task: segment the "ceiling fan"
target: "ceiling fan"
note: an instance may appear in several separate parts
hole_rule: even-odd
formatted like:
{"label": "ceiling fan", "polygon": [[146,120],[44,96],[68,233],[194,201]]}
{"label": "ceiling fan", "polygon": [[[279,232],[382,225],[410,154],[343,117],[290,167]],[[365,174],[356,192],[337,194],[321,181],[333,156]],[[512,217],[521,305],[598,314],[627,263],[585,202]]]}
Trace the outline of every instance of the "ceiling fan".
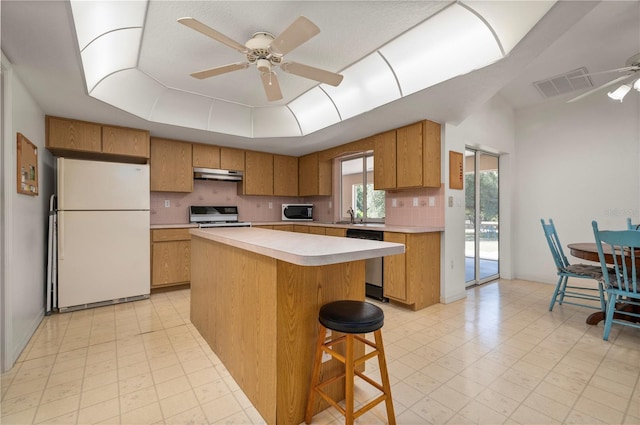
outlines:
{"label": "ceiling fan", "polygon": [[282,99],[282,94],[277,77],[272,68],[278,67],[285,72],[334,86],[338,86],[343,79],[342,75],[307,65],[283,60],[285,55],[312,38],[320,32],[319,28],[304,16],[300,16],[277,37],[268,32],[257,32],[243,45],[191,17],[178,18],[178,22],[246,55],[246,62],[239,62],[208,69],[190,74],[194,78],[203,79],[246,68],[254,64],[260,72],[262,82],[268,101],[274,101]]}
{"label": "ceiling fan", "polygon": [[[568,101],[569,102],[573,102],[581,99],[593,93],[605,88],[632,78],[640,71],[640,53],[632,56],[626,61],[625,66],[620,68],[586,74],[581,75],[581,77],[611,73],[623,73],[625,74],[608,82],[600,86],[590,90]],[[613,99],[622,101],[622,98],[630,91],[632,87],[639,91],[640,91],[640,78],[639,78],[631,84],[622,84],[615,90],[608,93],[608,96]],[[636,76],[640,77],[640,73]]]}

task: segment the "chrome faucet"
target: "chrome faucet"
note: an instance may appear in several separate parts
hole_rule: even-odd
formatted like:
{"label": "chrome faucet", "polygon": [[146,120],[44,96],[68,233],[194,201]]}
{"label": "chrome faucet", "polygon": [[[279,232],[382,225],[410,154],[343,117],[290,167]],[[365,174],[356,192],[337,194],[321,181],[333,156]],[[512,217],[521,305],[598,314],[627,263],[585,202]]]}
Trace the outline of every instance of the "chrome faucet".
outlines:
{"label": "chrome faucet", "polygon": [[351,215],[350,216],[350,220],[351,224],[354,224],[354,211],[350,206],[348,210],[347,209],[347,214]]}

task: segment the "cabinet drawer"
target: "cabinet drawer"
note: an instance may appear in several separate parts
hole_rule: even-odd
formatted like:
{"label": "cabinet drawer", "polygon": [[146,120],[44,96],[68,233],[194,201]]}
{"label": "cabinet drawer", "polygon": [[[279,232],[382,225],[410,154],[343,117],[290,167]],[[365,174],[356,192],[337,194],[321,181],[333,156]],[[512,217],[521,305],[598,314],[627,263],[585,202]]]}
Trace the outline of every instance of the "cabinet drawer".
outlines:
{"label": "cabinet drawer", "polygon": [[156,229],[152,230],[152,242],[174,241],[177,240],[190,240],[190,228],[176,228],[174,229]]}

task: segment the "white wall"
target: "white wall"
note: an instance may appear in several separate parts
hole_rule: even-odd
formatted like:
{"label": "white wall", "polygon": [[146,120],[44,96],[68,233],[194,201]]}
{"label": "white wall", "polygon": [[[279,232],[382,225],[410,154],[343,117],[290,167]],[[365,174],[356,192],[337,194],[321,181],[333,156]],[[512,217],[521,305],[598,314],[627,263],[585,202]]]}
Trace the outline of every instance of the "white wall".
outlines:
{"label": "white wall", "polygon": [[515,218],[513,235],[514,247],[514,264],[517,278],[553,283],[557,280],[555,269],[540,223],[540,218],[553,219],[566,255],[573,263],[581,260],[570,257],[565,245],[572,242],[590,242],[594,240],[591,221],[596,219],[601,229],[623,229],[626,225],[626,217],[631,217],[636,222],[640,221],[639,199],[640,179],[640,94],[634,90],[628,94],[623,103],[613,101],[608,98],[605,90],[573,103],[556,102],[516,112],[517,158],[515,172],[518,187],[514,202]]}
{"label": "white wall", "polygon": [[[443,156],[445,191],[445,240],[443,245],[442,268],[441,302],[448,303],[465,297],[465,237],[464,233],[465,209],[465,191],[449,189],[449,151],[465,152],[465,146],[469,146],[500,154],[500,271],[501,277],[509,279],[512,275],[511,258],[510,254],[511,244],[510,237],[512,224],[511,199],[515,182],[512,164],[515,145],[514,113],[509,105],[498,95],[489,101],[481,108],[457,126],[446,124],[444,128]],[[453,207],[448,206],[448,198],[453,196]]]}
{"label": "white wall", "polygon": [[[3,241],[5,257],[2,281],[4,295],[2,308],[4,331],[2,370],[8,370],[19,356],[42,319],[44,312],[44,286],[46,278],[46,256],[49,198],[54,191],[54,158],[45,148],[45,128],[44,113],[35,102],[22,83],[11,70],[11,65],[3,54],[1,63],[9,71],[6,76],[3,139],[3,202],[5,210],[3,226],[5,240]],[[17,193],[16,172],[16,138],[19,131],[38,147],[39,196],[30,196]]]}

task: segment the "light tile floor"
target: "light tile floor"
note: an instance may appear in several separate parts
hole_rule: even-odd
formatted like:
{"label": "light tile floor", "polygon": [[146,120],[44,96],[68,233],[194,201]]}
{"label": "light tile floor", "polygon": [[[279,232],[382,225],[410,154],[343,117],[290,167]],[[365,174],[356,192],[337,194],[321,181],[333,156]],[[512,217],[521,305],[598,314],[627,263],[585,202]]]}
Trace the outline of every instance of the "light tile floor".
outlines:
{"label": "light tile floor", "polygon": [[[501,281],[468,290],[467,299],[414,312],[390,304],[381,304],[385,312],[384,338],[398,424],[640,424],[640,330],[614,325],[609,343],[602,340],[602,325],[590,326],[584,322],[591,310],[570,306],[557,306],[551,314],[547,309],[553,286],[525,281]],[[263,420],[189,321],[189,290],[155,294],[149,300],[45,317],[13,369],[1,376],[1,424],[213,424],[263,424]],[[386,423],[382,404],[356,421],[360,424]],[[333,408],[314,416],[314,424],[344,423]],[[358,385],[356,398],[359,404],[374,396],[364,385]],[[378,373],[376,364],[367,365],[367,373],[374,376]]]}

